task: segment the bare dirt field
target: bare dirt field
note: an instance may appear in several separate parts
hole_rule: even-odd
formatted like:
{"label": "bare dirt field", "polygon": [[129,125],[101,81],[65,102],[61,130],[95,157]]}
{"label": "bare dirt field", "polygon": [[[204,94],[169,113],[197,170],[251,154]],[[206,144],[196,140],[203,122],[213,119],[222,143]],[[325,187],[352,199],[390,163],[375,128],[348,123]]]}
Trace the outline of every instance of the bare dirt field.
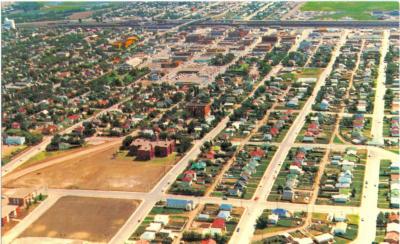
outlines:
{"label": "bare dirt field", "polygon": [[84,11],[82,12],[78,12],[71,14],[68,18],[72,20],[85,19],[89,17],[93,14],[93,11]]}
{"label": "bare dirt field", "polygon": [[117,199],[102,198],[82,197],[67,196],[61,198],[46,212],[22,233],[20,237],[48,237],[72,239],[84,240],[94,242],[108,242],[122,226],[139,205],[139,201],[135,200]]}
{"label": "bare dirt field", "polygon": [[[5,187],[15,188],[16,187],[35,187],[46,186],[50,188],[107,190],[126,191],[136,191],[145,192],[150,191],[153,187],[177,161],[179,157],[173,154],[165,158],[156,158],[150,161],[133,161],[133,157],[123,157],[116,154],[119,144],[108,148],[103,151],[98,151],[75,158],[66,160],[50,166],[35,170],[10,181],[4,179]],[[29,168],[25,169],[29,171]]]}

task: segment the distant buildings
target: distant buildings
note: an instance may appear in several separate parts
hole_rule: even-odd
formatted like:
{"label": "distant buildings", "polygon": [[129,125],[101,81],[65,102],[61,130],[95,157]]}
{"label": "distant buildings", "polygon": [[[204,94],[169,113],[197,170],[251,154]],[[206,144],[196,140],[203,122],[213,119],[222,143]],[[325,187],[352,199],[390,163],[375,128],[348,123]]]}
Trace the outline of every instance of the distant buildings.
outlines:
{"label": "distant buildings", "polygon": [[16,29],[15,22],[15,21],[11,19],[5,18],[3,25],[4,28],[7,29],[12,29],[12,30]]}

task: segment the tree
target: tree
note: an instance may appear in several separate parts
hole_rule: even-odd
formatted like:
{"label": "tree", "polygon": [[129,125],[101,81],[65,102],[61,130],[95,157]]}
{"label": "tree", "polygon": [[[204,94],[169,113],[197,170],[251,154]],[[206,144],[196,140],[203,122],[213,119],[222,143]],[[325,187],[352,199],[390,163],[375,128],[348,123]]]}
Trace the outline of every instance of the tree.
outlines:
{"label": "tree", "polygon": [[354,188],[352,188],[351,194],[351,198],[352,196],[354,198],[356,194],[356,189]]}
{"label": "tree", "polygon": [[278,193],[281,194],[282,194],[284,189],[282,185],[278,185],[277,190]]}
{"label": "tree", "polygon": [[188,232],[184,232],[182,238],[184,240],[190,242],[197,241],[201,241],[202,239],[202,235],[199,233],[192,231]]}
{"label": "tree", "polygon": [[256,224],[256,228],[259,229],[263,229],[267,227],[268,223],[268,221],[267,216],[263,215],[262,215],[257,219]]}
{"label": "tree", "polygon": [[383,227],[385,226],[387,221],[384,214],[381,212],[378,214],[377,221],[377,226],[379,227]]}
{"label": "tree", "polygon": [[131,135],[127,135],[129,136],[125,137],[122,143],[122,149],[127,149],[129,147],[133,140],[133,137]]}
{"label": "tree", "polygon": [[178,152],[183,153],[187,151],[192,145],[192,139],[190,137],[184,136],[182,136],[178,139],[180,140],[180,144],[178,148]]}

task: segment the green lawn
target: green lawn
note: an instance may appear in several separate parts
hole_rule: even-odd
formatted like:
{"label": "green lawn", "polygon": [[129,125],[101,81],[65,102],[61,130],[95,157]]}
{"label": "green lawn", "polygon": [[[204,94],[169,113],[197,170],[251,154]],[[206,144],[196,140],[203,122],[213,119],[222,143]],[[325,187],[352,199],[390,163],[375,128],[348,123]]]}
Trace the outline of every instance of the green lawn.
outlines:
{"label": "green lawn", "polygon": [[390,201],[388,200],[388,196],[390,192],[389,183],[390,185],[390,175],[388,174],[391,161],[389,160],[381,160],[380,163],[379,181],[378,192],[378,207],[381,208],[390,208]]}
{"label": "green lawn", "polygon": [[301,11],[313,11],[334,12],[338,12],[333,14],[327,15],[321,15],[316,18],[321,19],[340,19],[344,17],[350,17],[357,20],[373,20],[377,18],[369,13],[375,10],[380,11],[385,11],[398,10],[399,6],[399,3],[395,1],[389,2],[385,2],[377,1],[373,2],[355,1],[344,2],[332,1],[329,2],[307,2],[301,7]]}
{"label": "green lawn", "polygon": [[333,141],[335,144],[344,144],[344,143],[336,134]]}

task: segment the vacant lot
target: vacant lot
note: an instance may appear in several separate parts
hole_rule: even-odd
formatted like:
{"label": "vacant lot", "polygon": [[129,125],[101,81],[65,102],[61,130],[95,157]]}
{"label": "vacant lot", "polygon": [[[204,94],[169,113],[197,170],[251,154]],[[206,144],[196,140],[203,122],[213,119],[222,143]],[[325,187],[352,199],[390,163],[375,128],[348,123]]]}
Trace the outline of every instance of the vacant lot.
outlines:
{"label": "vacant lot", "polygon": [[175,163],[179,158],[175,153],[166,158],[157,158],[151,161],[133,161],[133,157],[123,157],[116,153],[118,149],[119,145],[118,145],[99,151],[91,153],[50,166],[30,172],[5,184],[9,187],[20,187],[47,186],[51,188],[85,189],[104,190],[135,191],[145,192],[150,190],[160,179]]}
{"label": "vacant lot", "polygon": [[138,206],[139,202],[135,200],[115,199],[67,196],[61,198],[46,212],[22,233],[20,237],[48,237],[72,239],[84,240],[94,242],[107,242],[112,238]]}
{"label": "vacant lot", "polygon": [[354,1],[346,2],[340,2],[334,1],[330,2],[308,2],[302,5],[301,10],[304,11],[313,11],[334,12],[338,13],[327,15],[322,15],[317,18],[332,19],[339,19],[347,16],[358,20],[366,20],[377,19],[369,13],[375,10],[376,11],[385,11],[398,10],[399,6],[398,2],[395,1],[391,2],[366,2],[362,1],[358,2]]}
{"label": "vacant lot", "polygon": [[1,145],[1,152],[2,156],[1,157],[2,165],[6,164],[7,163],[14,157],[18,154],[26,149],[28,147],[25,145]]}
{"label": "vacant lot", "polygon": [[72,20],[85,19],[90,17],[93,13],[93,11],[84,11],[82,12],[78,12],[71,14],[68,18]]}

